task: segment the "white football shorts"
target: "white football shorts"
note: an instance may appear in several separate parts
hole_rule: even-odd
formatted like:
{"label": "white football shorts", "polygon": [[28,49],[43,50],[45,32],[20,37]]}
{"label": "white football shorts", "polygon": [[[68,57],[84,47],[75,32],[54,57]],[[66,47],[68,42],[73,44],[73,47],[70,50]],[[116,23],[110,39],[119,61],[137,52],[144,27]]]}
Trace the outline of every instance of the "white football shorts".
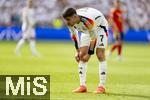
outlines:
{"label": "white football shorts", "polygon": [[[106,48],[108,44],[108,38],[107,34],[103,28],[99,29],[99,30],[97,34],[97,39],[96,48]],[[80,47],[89,46],[90,46],[90,35],[89,34],[81,33],[80,43]]]}

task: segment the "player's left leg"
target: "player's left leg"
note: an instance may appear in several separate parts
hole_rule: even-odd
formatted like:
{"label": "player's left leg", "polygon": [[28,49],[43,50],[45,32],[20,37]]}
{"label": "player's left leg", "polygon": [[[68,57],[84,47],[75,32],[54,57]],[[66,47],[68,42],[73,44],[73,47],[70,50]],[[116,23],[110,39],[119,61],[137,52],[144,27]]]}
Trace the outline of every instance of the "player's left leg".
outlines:
{"label": "player's left leg", "polygon": [[31,35],[29,37],[29,43],[31,51],[34,57],[35,56],[39,56],[39,54],[36,48],[36,45],[35,34],[34,30],[29,31],[32,33],[30,33]]}
{"label": "player's left leg", "polygon": [[36,45],[35,38],[30,38],[29,41],[30,48],[33,56],[39,56],[39,54],[36,48]]}
{"label": "player's left leg", "polygon": [[120,48],[119,47],[119,45],[118,38],[119,38],[117,34],[115,37],[115,42],[112,46],[108,54],[107,55],[108,59],[110,57],[115,50],[116,49]]}
{"label": "player's left leg", "polygon": [[107,63],[105,57],[105,48],[97,48],[96,50],[96,54],[99,61],[99,76],[100,80],[99,81],[99,85],[96,91],[94,92],[97,93],[105,93],[105,89],[106,77],[106,73]]}
{"label": "player's left leg", "polygon": [[99,85],[96,91],[93,92],[97,93],[105,93],[105,86],[106,80],[106,76],[107,62],[105,56],[105,49],[107,46],[108,40],[107,31],[105,27],[104,29],[103,29],[99,32],[99,36],[97,37],[96,52],[97,57],[99,61]]}

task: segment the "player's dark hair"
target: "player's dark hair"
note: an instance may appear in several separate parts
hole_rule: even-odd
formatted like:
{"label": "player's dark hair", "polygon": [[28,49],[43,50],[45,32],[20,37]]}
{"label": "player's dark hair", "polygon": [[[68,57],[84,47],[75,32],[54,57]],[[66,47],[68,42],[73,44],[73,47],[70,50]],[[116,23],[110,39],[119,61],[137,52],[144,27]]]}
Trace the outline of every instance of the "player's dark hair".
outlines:
{"label": "player's dark hair", "polygon": [[118,3],[122,2],[120,0],[116,0],[117,4]]}
{"label": "player's dark hair", "polygon": [[75,14],[77,14],[75,9],[73,8],[66,8],[63,12],[62,14],[63,18],[66,18],[71,16]]}

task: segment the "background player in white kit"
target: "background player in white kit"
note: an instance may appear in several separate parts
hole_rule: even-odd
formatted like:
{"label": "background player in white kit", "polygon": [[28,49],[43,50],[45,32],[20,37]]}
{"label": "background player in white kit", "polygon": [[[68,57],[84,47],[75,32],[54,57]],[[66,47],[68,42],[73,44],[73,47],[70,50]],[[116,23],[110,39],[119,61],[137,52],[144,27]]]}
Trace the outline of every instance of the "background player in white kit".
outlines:
{"label": "background player in white kit", "polygon": [[16,54],[19,55],[20,55],[20,50],[24,43],[24,42],[28,40],[29,42],[30,47],[33,55],[36,56],[38,56],[39,55],[36,49],[35,40],[35,31],[34,27],[35,29],[35,25],[36,21],[35,23],[34,11],[33,6],[33,2],[32,0],[28,0],[27,2],[27,6],[23,8],[22,15],[22,37],[19,41],[16,47]]}
{"label": "background player in white kit", "polygon": [[[65,20],[64,20],[68,27],[71,33],[72,39],[74,40],[76,49],[77,51],[76,57],[75,57],[77,62],[79,63],[78,67],[79,71],[80,85],[80,87],[74,90],[73,91],[73,92],[80,93],[87,92],[86,83],[86,69],[87,63],[91,55],[93,55],[95,47],[96,47],[96,54],[99,61],[99,72],[100,82],[98,88],[93,92],[98,93],[105,93],[105,89],[106,73],[106,69],[107,65],[105,57],[105,49],[107,45],[107,39],[108,35],[107,33],[108,25],[107,21],[104,16],[101,12],[93,8],[91,8],[85,7],[87,8],[83,8],[76,10],[73,8],[69,8],[65,9],[62,15]],[[81,36],[80,40],[78,36],[78,31],[82,33]]]}

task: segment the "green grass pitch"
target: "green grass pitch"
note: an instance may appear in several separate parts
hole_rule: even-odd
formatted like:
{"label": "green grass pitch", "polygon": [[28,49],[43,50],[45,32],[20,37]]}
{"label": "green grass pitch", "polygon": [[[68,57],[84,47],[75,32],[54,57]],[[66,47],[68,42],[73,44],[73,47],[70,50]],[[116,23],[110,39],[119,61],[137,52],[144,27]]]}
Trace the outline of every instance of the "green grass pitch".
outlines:
{"label": "green grass pitch", "polygon": [[0,75],[14,74],[20,75],[21,74],[33,75],[42,74],[51,75],[50,91],[51,91],[50,96],[51,100],[150,100],[150,44],[125,44],[123,49],[123,53],[124,59],[120,62],[116,60],[116,53],[112,55],[112,56],[108,61],[108,72],[106,88],[106,94],[96,94],[92,93],[97,87],[99,79],[98,76],[98,61],[95,55],[91,58],[88,64],[87,80],[87,84],[88,92],[80,94],[71,93],[73,89],[79,86],[78,69],[77,64],[74,58],[75,50],[73,44],[69,42],[38,42],[37,47],[43,57],[37,58],[32,56],[27,43],[22,50],[22,57],[16,57],[15,53],[14,55],[14,51],[16,44],[15,42],[4,42],[0,41]]}

